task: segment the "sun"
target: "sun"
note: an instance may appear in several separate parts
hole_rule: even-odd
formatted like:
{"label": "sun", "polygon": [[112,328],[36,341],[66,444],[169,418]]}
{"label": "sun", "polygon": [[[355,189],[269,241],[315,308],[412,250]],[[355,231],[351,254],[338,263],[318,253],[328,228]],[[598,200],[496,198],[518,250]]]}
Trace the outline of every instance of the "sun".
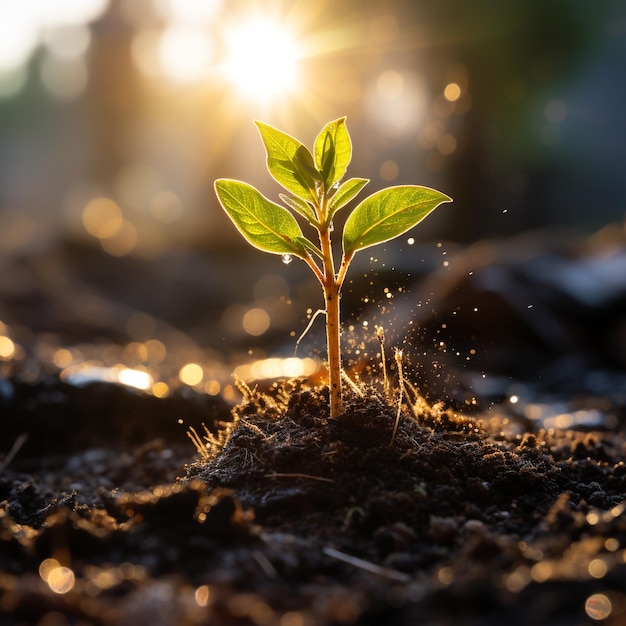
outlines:
{"label": "sun", "polygon": [[263,101],[269,100],[284,93],[292,91],[297,87],[299,62],[302,56],[302,51],[294,35],[285,24],[270,19],[254,19],[231,28],[226,36],[227,58],[224,68],[228,80],[245,96]]}

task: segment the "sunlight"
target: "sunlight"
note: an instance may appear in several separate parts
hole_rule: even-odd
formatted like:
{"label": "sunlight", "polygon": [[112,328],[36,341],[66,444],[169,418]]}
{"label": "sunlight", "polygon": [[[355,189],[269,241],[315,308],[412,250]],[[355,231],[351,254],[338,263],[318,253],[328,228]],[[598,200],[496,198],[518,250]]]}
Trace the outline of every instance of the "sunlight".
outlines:
{"label": "sunlight", "polygon": [[227,76],[244,95],[266,101],[283,92],[290,91],[296,86],[298,63],[302,53],[294,37],[284,25],[276,21],[258,19],[242,24],[230,31],[227,40],[229,55],[225,68]]}

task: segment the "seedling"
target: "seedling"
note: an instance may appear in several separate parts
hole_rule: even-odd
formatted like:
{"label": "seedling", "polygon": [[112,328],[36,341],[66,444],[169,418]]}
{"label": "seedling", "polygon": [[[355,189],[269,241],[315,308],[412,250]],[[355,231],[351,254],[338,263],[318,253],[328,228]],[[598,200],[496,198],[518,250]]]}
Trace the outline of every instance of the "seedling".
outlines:
{"label": "seedling", "polygon": [[[295,256],[307,263],[323,289],[325,307],[328,371],[330,395],[330,418],[338,418],[342,409],[340,327],[340,295],[349,265],[358,251],[398,237],[419,223],[440,204],[452,201],[447,195],[427,187],[410,185],[394,186],[377,191],[358,204],[348,216],[343,229],[341,258],[337,265],[332,243],[333,221],[338,211],[354,199],[370,180],[362,178],[350,178],[342,182],[352,156],[352,144],[346,125],[346,117],[327,123],[315,140],[313,153],[293,137],[265,123],[256,122],[267,153],[267,167],[271,175],[290,195],[279,194],[288,209],[267,199],[254,187],[244,182],[230,179],[215,180],[216,194],[223,208],[245,239],[253,246],[267,252],[282,255],[287,260]],[[319,246],[305,237],[293,213],[298,215],[318,232]]]}

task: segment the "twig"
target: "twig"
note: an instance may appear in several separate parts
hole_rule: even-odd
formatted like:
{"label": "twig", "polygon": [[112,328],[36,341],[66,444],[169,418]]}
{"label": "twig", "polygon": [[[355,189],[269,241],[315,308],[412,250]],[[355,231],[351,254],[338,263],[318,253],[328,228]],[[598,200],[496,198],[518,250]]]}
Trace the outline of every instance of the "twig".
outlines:
{"label": "twig", "polygon": [[404,382],[402,364],[402,350],[395,348],[395,360],[398,368],[399,388],[399,394],[397,412],[394,427],[389,445],[391,446],[395,438],[401,414],[402,403],[404,391]]}
{"label": "twig", "polygon": [[380,346],[381,356],[381,360],[383,375],[383,387],[384,393],[387,398],[390,398],[390,385],[388,376],[387,372],[385,351],[384,344],[385,339],[384,334],[384,328],[381,326],[376,326],[376,336],[379,342]]}
{"label": "twig", "polygon": [[258,564],[269,579],[274,580],[276,579],[278,574],[276,569],[264,553],[259,550],[253,550],[251,554],[252,557]]}
{"label": "twig", "polygon": [[363,392],[358,386],[349,376],[342,368],[342,372],[341,372],[343,380],[347,382],[351,388],[359,397],[363,397],[364,396]]}
{"label": "twig", "polygon": [[336,559],[368,572],[393,580],[404,583],[408,583],[412,580],[408,575],[393,569],[380,566],[365,560],[355,557],[349,555],[329,547],[325,547],[321,549],[325,555]]}
{"label": "twig", "polygon": [[296,357],[297,352],[299,345],[311,328],[316,318],[321,314],[326,314],[326,311],[323,309],[318,309],[311,317],[309,322],[297,340],[295,344],[293,356]]}
{"label": "twig", "polygon": [[274,473],[266,474],[265,477],[268,478],[301,478],[315,480],[323,482],[333,483],[336,482],[332,479],[310,475],[302,473],[278,473]]}
{"label": "twig", "polygon": [[29,436],[28,433],[21,433],[15,441],[7,454],[0,464],[0,472],[4,471],[28,439]]}

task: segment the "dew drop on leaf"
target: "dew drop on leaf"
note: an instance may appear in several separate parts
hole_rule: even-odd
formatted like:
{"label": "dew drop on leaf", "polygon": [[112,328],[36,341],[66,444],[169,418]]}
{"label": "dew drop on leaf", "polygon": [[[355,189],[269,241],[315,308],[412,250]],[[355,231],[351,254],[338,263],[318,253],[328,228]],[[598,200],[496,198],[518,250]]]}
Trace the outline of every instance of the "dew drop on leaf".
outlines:
{"label": "dew drop on leaf", "polygon": [[293,260],[292,255],[288,254],[283,254],[282,257],[282,262],[287,265],[288,263],[289,265],[292,261]]}

